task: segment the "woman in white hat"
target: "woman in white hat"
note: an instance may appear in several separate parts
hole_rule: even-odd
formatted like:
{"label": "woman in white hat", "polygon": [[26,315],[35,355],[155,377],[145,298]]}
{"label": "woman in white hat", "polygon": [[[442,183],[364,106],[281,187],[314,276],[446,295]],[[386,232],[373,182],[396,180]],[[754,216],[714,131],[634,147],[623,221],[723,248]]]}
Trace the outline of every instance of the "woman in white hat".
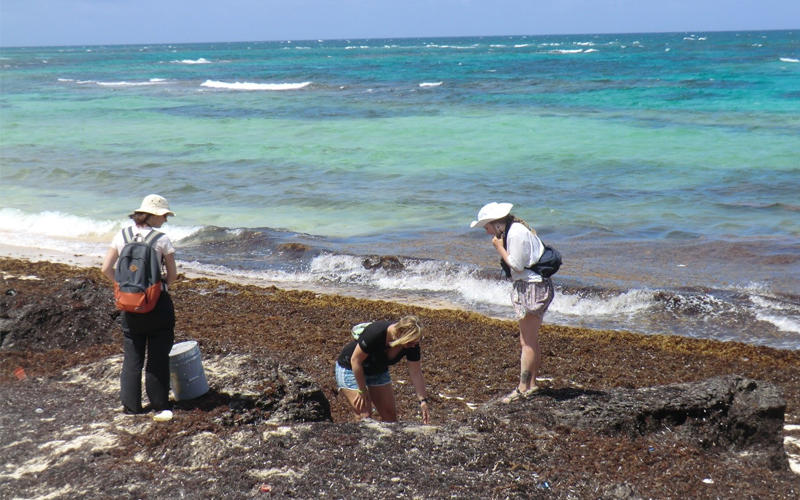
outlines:
{"label": "woman in white hat", "polygon": [[483,227],[488,235],[492,235],[492,243],[501,258],[501,265],[513,281],[511,299],[519,323],[521,351],[519,385],[500,401],[507,403],[523,398],[538,390],[536,379],[541,363],[541,351],[538,340],[538,333],[544,315],[554,296],[552,281],[538,274],[529,268],[538,262],[544,251],[544,245],[534,230],[524,221],[510,214],[513,204],[492,202],[487,204],[480,209],[477,220],[472,221],[471,227]]}
{"label": "woman in white hat", "polygon": [[[173,303],[167,291],[177,276],[174,245],[164,233],[154,242],[155,249],[162,266],[161,274],[163,282],[162,289],[154,310],[146,313],[121,312],[124,356],[121,377],[121,399],[124,413],[143,413],[141,389],[142,368],[145,368],[145,387],[152,410],[161,411],[169,408],[170,375],[169,370],[169,355],[174,339],[175,316]],[[167,217],[176,215],[169,209],[167,199],[152,193],[144,198],[139,208],[128,216],[134,221],[129,227],[133,234],[144,239],[153,230],[159,228],[167,221]],[[101,270],[114,283],[116,263],[125,244],[123,231],[128,231],[127,227],[115,235],[105,257]],[[145,367],[145,353],[148,362]]]}

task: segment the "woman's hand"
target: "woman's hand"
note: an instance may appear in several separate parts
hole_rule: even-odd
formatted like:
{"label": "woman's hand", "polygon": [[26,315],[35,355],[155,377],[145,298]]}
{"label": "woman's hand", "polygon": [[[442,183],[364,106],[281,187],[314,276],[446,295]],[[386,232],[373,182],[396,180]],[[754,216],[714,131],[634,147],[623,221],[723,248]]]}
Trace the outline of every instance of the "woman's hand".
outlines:
{"label": "woman's hand", "polygon": [[351,365],[354,376],[358,385],[358,393],[353,401],[353,405],[356,412],[363,416],[368,416],[371,412],[371,402],[369,396],[363,364],[369,355],[363,351],[360,345],[357,344],[351,357]]}
{"label": "woman's hand", "polygon": [[492,239],[492,243],[495,248],[498,252],[502,249],[504,248],[503,241],[503,239],[497,236],[493,236]]}
{"label": "woman's hand", "polygon": [[359,391],[354,400],[353,404],[356,411],[361,414],[369,414],[371,409],[371,403],[368,392],[361,392]]}
{"label": "woman's hand", "polygon": [[420,402],[420,407],[422,419],[423,424],[427,424],[426,425],[430,423],[430,416],[428,404],[426,400],[424,400]]}

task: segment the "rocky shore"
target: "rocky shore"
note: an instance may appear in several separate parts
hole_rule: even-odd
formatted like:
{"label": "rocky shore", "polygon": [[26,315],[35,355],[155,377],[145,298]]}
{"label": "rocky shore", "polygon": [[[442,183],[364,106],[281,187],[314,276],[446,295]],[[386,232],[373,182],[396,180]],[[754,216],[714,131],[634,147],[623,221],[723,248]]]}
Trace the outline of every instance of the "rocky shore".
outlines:
{"label": "rocky shore", "polygon": [[[496,401],[516,384],[519,351],[516,324],[461,311],[427,309],[392,303],[252,286],[201,278],[181,278],[172,291],[177,313],[176,341],[197,340],[211,391],[200,399],[178,402],[171,422],[153,422],[152,415],[124,416],[117,399],[122,340],[109,286],[97,269],[0,257],[0,497],[5,498],[254,498],[383,498],[797,498],[800,494],[800,474],[795,461],[800,449],[800,353],[742,344],[544,325],[541,335],[544,357],[538,395],[505,406]],[[416,313],[424,323],[423,366],[432,408],[432,425],[421,426],[413,390],[403,363],[392,369],[401,423],[351,422],[345,400],[336,396],[332,362],[348,338],[351,324],[397,316]]]}

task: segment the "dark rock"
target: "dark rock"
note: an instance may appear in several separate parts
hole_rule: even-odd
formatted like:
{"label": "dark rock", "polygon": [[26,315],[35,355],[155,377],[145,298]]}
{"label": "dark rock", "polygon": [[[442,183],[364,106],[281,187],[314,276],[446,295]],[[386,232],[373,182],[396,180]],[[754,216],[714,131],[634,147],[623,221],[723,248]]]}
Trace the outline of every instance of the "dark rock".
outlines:
{"label": "dark rock", "polygon": [[398,257],[394,256],[368,256],[363,260],[362,264],[365,268],[370,270],[381,269],[388,271],[400,271],[404,269],[404,266]]}
{"label": "dark rock", "polygon": [[517,404],[527,412],[535,411],[539,419],[551,427],[558,425],[573,428],[588,429],[607,434],[622,434],[633,437],[662,432],[673,433],[680,439],[707,449],[721,449],[737,452],[747,451],[751,458],[775,470],[788,468],[788,462],[783,447],[783,427],[786,404],[777,386],[736,375],[730,375],[694,382],[635,389],[615,388],[605,392],[570,389],[545,389],[529,400]]}
{"label": "dark rock", "polygon": [[275,424],[307,422],[332,421],[329,402],[323,392],[311,378],[296,367],[288,366],[270,358],[258,358],[243,354],[231,354],[222,356],[211,356],[203,361],[204,370],[209,381],[210,392],[196,399],[176,403],[176,407],[185,410],[200,409],[209,412],[221,407],[227,407],[219,418],[227,426],[262,422]]}
{"label": "dark rock", "polygon": [[0,340],[0,349],[17,350],[47,351],[55,348],[68,349],[112,342],[115,334],[119,329],[117,322],[119,314],[113,304],[113,294],[110,284],[99,284],[88,278],[72,278],[67,280],[52,294],[42,297],[33,297],[22,294],[5,294],[0,300]]}
{"label": "dark rock", "polygon": [[295,253],[303,253],[311,250],[311,247],[305,244],[294,242],[286,243],[280,244],[277,248],[281,251]]}

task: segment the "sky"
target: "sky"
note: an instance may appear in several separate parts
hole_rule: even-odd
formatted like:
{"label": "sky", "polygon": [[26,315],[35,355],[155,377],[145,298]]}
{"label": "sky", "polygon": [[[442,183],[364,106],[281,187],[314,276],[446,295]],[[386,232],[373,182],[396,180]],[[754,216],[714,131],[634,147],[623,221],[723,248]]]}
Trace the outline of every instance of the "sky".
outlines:
{"label": "sky", "polygon": [[572,34],[650,32],[696,32],[738,30],[800,29],[800,0],[280,0],[0,0],[0,46],[39,46],[293,40],[427,37],[444,36]]}

